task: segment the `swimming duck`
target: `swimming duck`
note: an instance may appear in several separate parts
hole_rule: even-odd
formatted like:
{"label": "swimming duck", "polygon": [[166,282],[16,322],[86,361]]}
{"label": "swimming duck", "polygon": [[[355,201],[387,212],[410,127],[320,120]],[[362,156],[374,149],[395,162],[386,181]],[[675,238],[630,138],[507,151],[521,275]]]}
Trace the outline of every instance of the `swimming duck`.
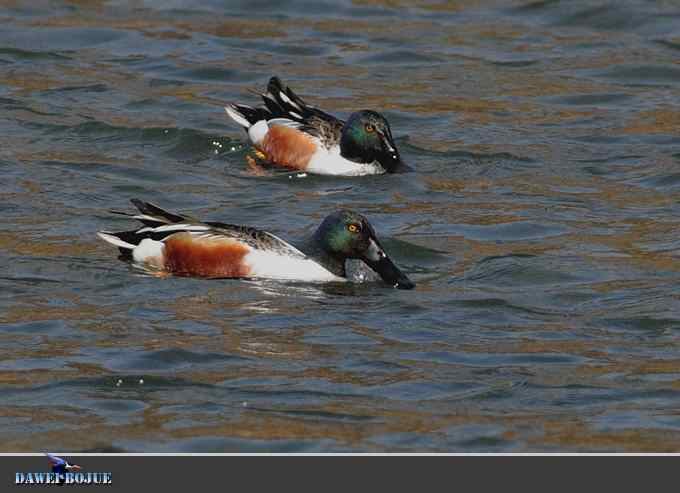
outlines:
{"label": "swimming duck", "polygon": [[364,110],[353,113],[346,122],[306,103],[276,77],[272,77],[268,84],[266,93],[261,93],[265,106],[256,108],[240,104],[228,104],[225,109],[229,116],[246,130],[250,139],[262,157],[271,163],[289,169],[317,174],[354,176],[409,171],[409,167],[404,164],[394,142],[389,124],[379,112]]}
{"label": "swimming duck", "polygon": [[350,259],[361,259],[389,285],[403,289],[411,289],[416,285],[395,266],[381,245],[372,226],[364,216],[350,210],[340,210],[327,216],[312,236],[296,247],[268,232],[249,227],[215,222],[202,222],[190,217],[168,212],[153,204],[132,198],[131,203],[139,210],[139,214],[111,211],[139,220],[144,226],[140,229],[121,232],[99,232],[97,236],[119,248],[122,258],[129,259],[149,270],[160,273],[211,278],[263,278],[319,282],[346,281],[345,260]]}

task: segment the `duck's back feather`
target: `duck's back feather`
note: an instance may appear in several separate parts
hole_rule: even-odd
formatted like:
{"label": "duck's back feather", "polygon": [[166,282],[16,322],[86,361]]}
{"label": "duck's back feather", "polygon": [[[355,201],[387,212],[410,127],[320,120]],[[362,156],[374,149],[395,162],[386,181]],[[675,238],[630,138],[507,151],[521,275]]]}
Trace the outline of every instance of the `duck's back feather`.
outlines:
{"label": "duck's back feather", "polygon": [[101,238],[118,247],[123,255],[139,264],[152,269],[165,271],[178,275],[208,277],[245,277],[319,281],[342,280],[292,245],[271,233],[250,227],[217,222],[202,222],[168,212],[152,204],[133,199],[133,203],[140,211],[140,215],[127,214],[143,223],[143,227],[133,231],[98,233]]}
{"label": "duck's back feather", "polygon": [[314,106],[308,104],[288,87],[284,85],[278,77],[272,77],[267,86],[267,92],[259,94],[264,102],[264,106],[256,108],[240,104],[228,104],[225,109],[232,119],[244,127],[248,132],[252,142],[257,145],[264,136],[263,131],[253,133],[252,128],[261,122],[265,122],[270,127],[274,125],[281,125],[294,126],[302,132],[318,139],[321,144],[329,148],[339,143],[344,122],[332,115]]}

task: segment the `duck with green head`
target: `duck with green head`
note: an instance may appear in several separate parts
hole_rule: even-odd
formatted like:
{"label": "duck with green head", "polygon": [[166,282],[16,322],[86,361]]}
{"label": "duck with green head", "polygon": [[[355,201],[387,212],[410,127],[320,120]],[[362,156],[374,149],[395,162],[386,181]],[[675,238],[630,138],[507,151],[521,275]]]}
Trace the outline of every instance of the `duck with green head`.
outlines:
{"label": "duck with green head", "polygon": [[295,170],[318,174],[355,176],[360,175],[403,172],[411,170],[402,160],[393,138],[389,124],[383,115],[375,111],[365,110],[352,113],[346,122],[306,103],[276,77],[271,77],[266,93],[260,94],[266,106],[255,108],[240,104],[229,104],[225,109],[231,118],[245,129],[251,141],[262,155],[272,164]]}
{"label": "duck with green head", "polygon": [[144,225],[140,229],[118,232],[99,232],[100,238],[118,247],[123,259],[129,260],[155,274],[215,278],[262,278],[316,282],[345,281],[347,277],[345,264],[348,259],[360,259],[379,275],[385,283],[396,288],[411,289],[416,286],[393,262],[383,248],[372,226],[364,216],[353,211],[341,210],[328,215],[315,232],[297,247],[268,232],[250,227],[216,222],[202,222],[184,215],[169,212],[147,202],[133,199],[133,203],[139,211],[138,215],[118,212],[138,220]]}
{"label": "duck with green head", "polygon": [[415,285],[392,261],[381,244],[373,227],[363,215],[349,210],[340,210],[326,217],[307,244],[305,249],[309,255],[332,272],[340,277],[346,277],[346,259],[360,259],[380,276],[387,284],[404,289],[412,289]]}

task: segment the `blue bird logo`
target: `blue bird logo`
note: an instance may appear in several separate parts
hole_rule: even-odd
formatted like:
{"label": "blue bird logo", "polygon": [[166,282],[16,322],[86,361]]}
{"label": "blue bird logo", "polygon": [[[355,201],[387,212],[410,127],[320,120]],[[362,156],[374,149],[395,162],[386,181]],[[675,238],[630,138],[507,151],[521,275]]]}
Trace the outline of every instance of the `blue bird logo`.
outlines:
{"label": "blue bird logo", "polygon": [[45,453],[52,468],[52,472],[60,474],[64,474],[68,472],[76,472],[81,470],[81,467],[79,465],[71,464],[66,460],[53,454]]}

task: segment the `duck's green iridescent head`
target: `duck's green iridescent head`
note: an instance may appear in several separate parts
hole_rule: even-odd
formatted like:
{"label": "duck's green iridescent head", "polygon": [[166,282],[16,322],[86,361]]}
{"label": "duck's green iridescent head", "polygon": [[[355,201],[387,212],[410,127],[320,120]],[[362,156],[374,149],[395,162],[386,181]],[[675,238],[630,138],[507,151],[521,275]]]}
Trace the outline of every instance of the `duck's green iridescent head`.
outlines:
{"label": "duck's green iridescent head", "polygon": [[364,110],[352,114],[344,125],[340,143],[341,155],[348,159],[358,162],[365,163],[378,162],[389,173],[405,171],[409,169],[403,162],[394,142],[389,124],[381,114],[370,110]]}
{"label": "duck's green iridescent head", "polygon": [[387,283],[395,287],[403,289],[411,289],[416,286],[408,277],[399,270],[386,253],[377,238],[375,231],[366,218],[360,214],[347,210],[342,210],[329,215],[318,228],[314,236],[316,240],[326,253],[334,257],[344,260],[349,258],[362,260],[382,278]]}

